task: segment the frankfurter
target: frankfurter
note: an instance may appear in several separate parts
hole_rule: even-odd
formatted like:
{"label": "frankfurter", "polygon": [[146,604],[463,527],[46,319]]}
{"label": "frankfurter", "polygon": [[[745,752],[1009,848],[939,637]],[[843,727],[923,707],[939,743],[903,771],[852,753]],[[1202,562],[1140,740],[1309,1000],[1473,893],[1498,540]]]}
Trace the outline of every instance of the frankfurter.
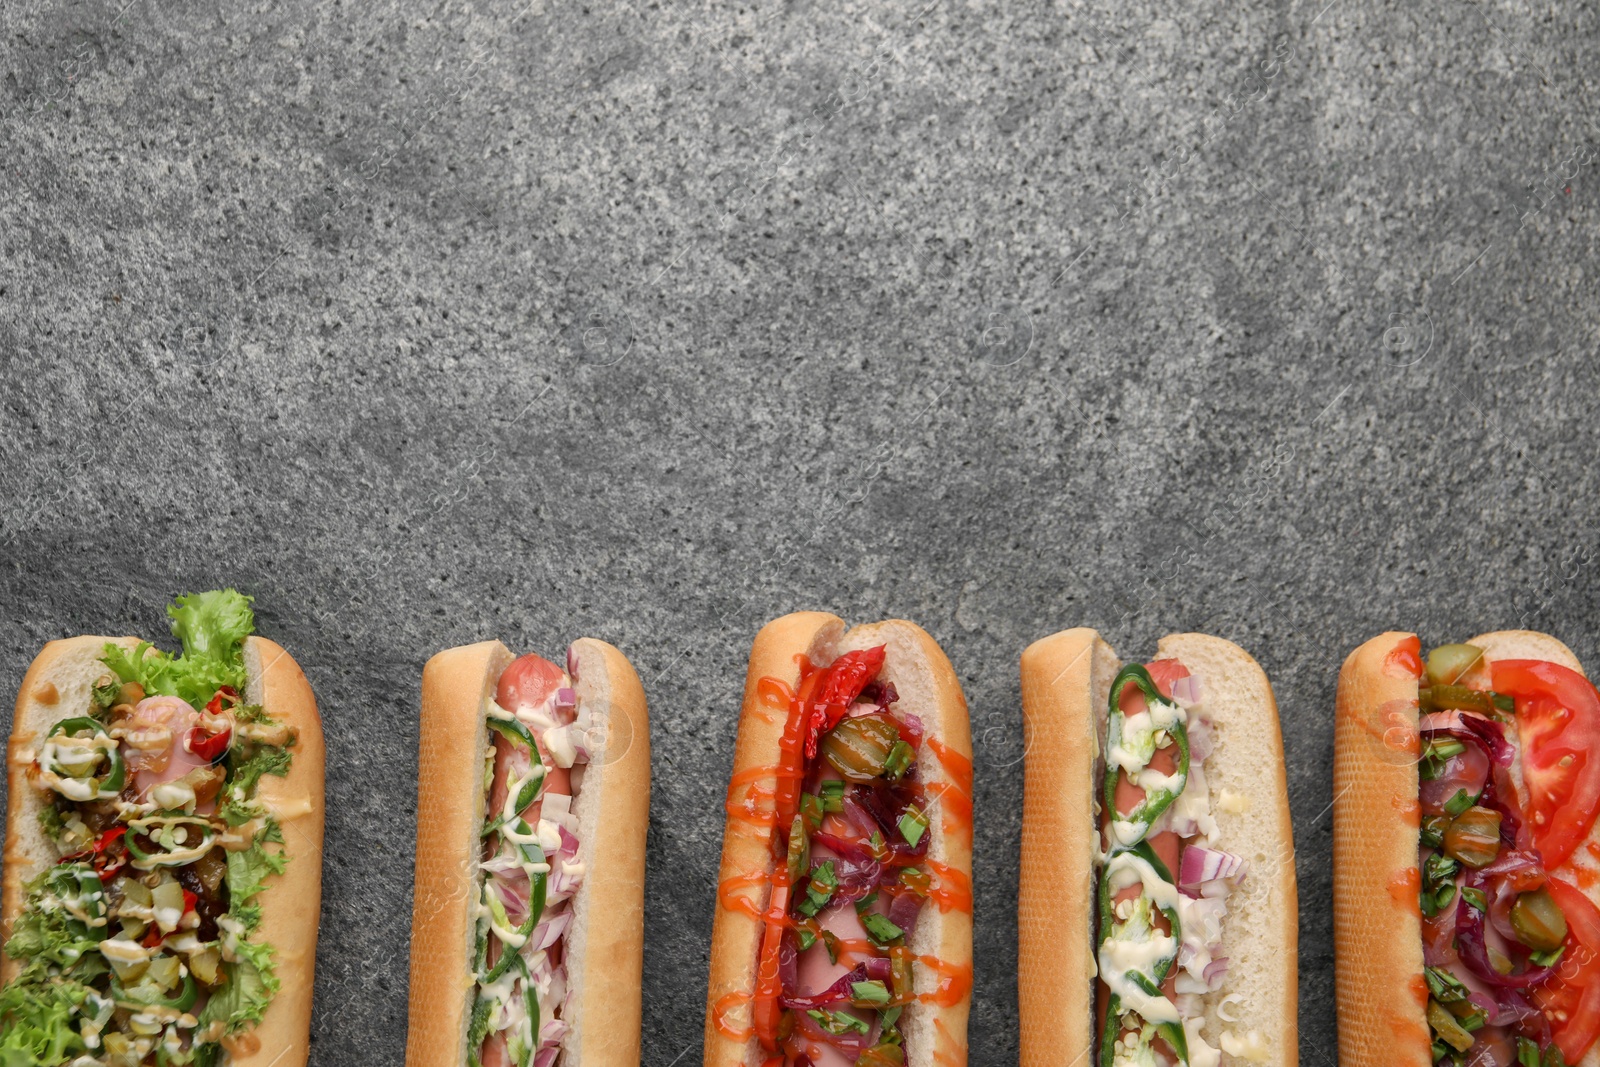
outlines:
{"label": "frankfurter", "polygon": [[1249,655],[1229,641],[1196,633],[1162,637],[1152,662],[1123,664],[1093,629],[1072,629],[1034,642],[1021,656],[1025,744],[1023,832],[1019,900],[1019,998],[1022,1065],[1152,1067],[1263,1064],[1292,1067],[1297,1063],[1297,904],[1292,837],[1277,709],[1267,677]]}
{"label": "frankfurter", "polygon": [[569,646],[563,667],[531,653],[516,657],[498,640],[455,648],[436,654],[424,667],[407,1054],[408,1067],[635,1067],[639,1064],[645,856],[650,780],[650,750],[646,701],[638,676],[620,650],[587,637]]}
{"label": "frankfurter", "polygon": [[174,656],[133,638],[79,637],[49,642],[33,661],[19,691],[10,738],[0,977],[0,1063],[102,1067],[166,1064],[303,1067],[308,1056],[324,812],[324,750],[319,715],[305,675],[282,647],[253,633],[251,599],[231,589],[179,597],[167,610],[184,651]]}
{"label": "frankfurter", "polygon": [[912,623],[897,620],[849,628],[831,613],[800,612],[769,622],[755,638],[748,669],[730,786],[711,950],[704,1052],[706,1067],[963,1066],[967,1061],[967,1027],[972,979],[972,762],[967,709],[957,678],[934,639]]}
{"label": "frankfurter", "polygon": [[1508,630],[1434,648],[1424,660],[1416,634],[1385,632],[1352,651],[1339,673],[1334,776],[1334,910],[1340,1061],[1344,1067],[1513,1066],[1600,1065],[1600,844],[1594,826],[1600,807],[1600,696],[1567,646],[1548,635]]}

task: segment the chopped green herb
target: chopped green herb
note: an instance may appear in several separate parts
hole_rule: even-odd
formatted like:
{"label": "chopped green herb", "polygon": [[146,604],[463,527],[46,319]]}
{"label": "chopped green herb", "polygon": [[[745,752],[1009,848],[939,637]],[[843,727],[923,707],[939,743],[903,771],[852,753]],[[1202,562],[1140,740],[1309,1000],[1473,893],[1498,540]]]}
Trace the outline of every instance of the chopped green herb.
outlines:
{"label": "chopped green herb", "polygon": [[903,776],[914,760],[915,753],[909,744],[902,740],[896,742],[890,749],[885,762],[885,776],[891,781],[896,781]]}
{"label": "chopped green herb", "polygon": [[829,901],[838,885],[833,860],[828,860],[813,869],[806,886],[806,899],[802,900],[798,906],[800,913],[812,919]]}
{"label": "chopped green herb", "polygon": [[802,793],[800,803],[800,814],[809,830],[814,832],[820,828],[825,812],[824,802],[821,797],[808,793]]}
{"label": "chopped green herb", "polygon": [[861,917],[862,924],[871,940],[881,946],[886,945],[898,938],[903,937],[903,930],[892,922],[886,916],[876,913],[869,913]]}
{"label": "chopped green herb", "polygon": [[822,781],[819,788],[820,798],[826,812],[833,813],[842,812],[843,808],[842,803],[845,784],[842,780],[834,780]]}
{"label": "chopped green herb", "polygon": [[916,846],[928,828],[929,822],[928,817],[923,813],[915,808],[909,808],[898,821],[898,828],[903,838],[912,847]]}
{"label": "chopped green herb", "polygon": [[1428,967],[1425,971],[1425,976],[1430,992],[1435,999],[1446,1004],[1468,1000],[1469,994],[1467,988],[1449,972],[1438,968]]}
{"label": "chopped green herb", "polygon": [[864,913],[878,900],[879,896],[878,891],[874,890],[866,896],[855,902],[855,908],[858,914]]}
{"label": "chopped green herb", "polygon": [[1539,967],[1553,967],[1563,956],[1566,947],[1564,944],[1548,952],[1535,952],[1530,954],[1530,960]]}
{"label": "chopped green herb", "polygon": [[1463,886],[1460,890],[1463,901],[1480,912],[1487,912],[1488,904],[1486,895],[1482,890],[1470,887]]}
{"label": "chopped green herb", "polygon": [[1444,809],[1446,813],[1453,817],[1459,816],[1474,805],[1477,798],[1467,793],[1466,789],[1458,789],[1455,795],[1445,804]]}
{"label": "chopped green herb", "polygon": [[883,982],[878,980],[852,983],[852,1002],[863,1006],[887,1004],[890,998],[889,991]]}
{"label": "chopped green herb", "polygon": [[870,1032],[870,1028],[866,1021],[844,1012],[824,1010],[810,1010],[806,1013],[824,1031],[833,1036],[843,1036],[851,1032],[866,1034]]}
{"label": "chopped green herb", "polygon": [[829,930],[821,930],[821,937],[831,964],[837,965],[841,947],[839,938]]}

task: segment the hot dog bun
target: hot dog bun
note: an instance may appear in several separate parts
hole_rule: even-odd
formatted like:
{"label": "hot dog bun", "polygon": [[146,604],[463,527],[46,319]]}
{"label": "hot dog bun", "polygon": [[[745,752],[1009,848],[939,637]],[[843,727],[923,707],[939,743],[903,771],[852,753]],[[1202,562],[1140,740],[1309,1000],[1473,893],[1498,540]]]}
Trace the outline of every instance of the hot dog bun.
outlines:
{"label": "hot dog bun", "polygon": [[[847,628],[838,616],[820,612],[797,612],[769,622],[756,636],[749,661],[733,769],[734,776],[776,767],[788,707],[776,708],[761,697],[762,679],[776,679],[793,690],[799,682],[798,656],[823,666],[847,651],[886,645],[887,657],[879,678],[893,684],[899,694],[896,708],[920,717],[926,735],[970,765],[971,745],[966,702],[949,661],[931,637],[917,625],[899,619]],[[728,1031],[747,1030],[763,923],[745,912],[728,907],[720,889],[711,946],[704,1052],[705,1067],[759,1066],[763,1061],[757,1038],[732,1036]],[[970,778],[950,773],[925,743],[916,766],[931,795],[942,793],[948,815],[931,819],[928,857],[971,878]],[[949,1006],[918,1003],[907,1007],[901,1021],[910,1067],[960,1067],[966,1063],[970,992]],[[770,826],[734,816],[739,804],[773,787],[773,774],[731,789],[718,884],[748,883],[750,874],[771,871]],[[961,909],[944,910],[925,905],[909,946],[915,954],[937,957],[953,968],[970,974],[972,917]],[[730,891],[765,910],[771,888],[764,882]],[[934,991],[938,979],[919,966],[918,993]]]}
{"label": "hot dog bun", "polygon": [[[1335,940],[1340,1063],[1352,1067],[1428,1067],[1433,1063],[1426,1020],[1427,988],[1422,976],[1424,963],[1416,878],[1419,846],[1418,769],[1418,677],[1394,657],[1403,642],[1416,641],[1416,634],[1390,631],[1370,640],[1351,653],[1340,672],[1336,710],[1334,788]],[[1485,660],[1532,659],[1549,661],[1582,673],[1582,666],[1567,646],[1551,636],[1531,631],[1501,631],[1476,636],[1466,643],[1485,649]],[[1600,871],[1600,862],[1583,846],[1562,866]],[[1577,1067],[1600,1067],[1600,1048],[1591,1048]],[[1511,771],[1522,791],[1521,755]],[[1588,896],[1600,903],[1599,885],[1584,889]],[[1599,828],[1591,830],[1589,841],[1600,840]]]}
{"label": "hot dog bun", "polygon": [[[283,831],[282,852],[290,858],[284,873],[269,878],[258,900],[263,910],[258,939],[272,945],[280,987],[258,1025],[223,1040],[229,1067],[303,1067],[308,1058],[320,894],[324,814],[325,752],[320,717],[305,673],[279,644],[253,635],[245,639],[246,702],[262,705],[270,717],[294,730],[296,739],[287,776],[263,776],[255,796],[278,819]],[[49,642],[31,664],[18,695],[9,748],[7,836],[0,936],[7,939],[25,902],[25,884],[59,859],[57,847],[39,828],[38,816],[49,796],[31,783],[29,771],[40,745],[55,722],[88,713],[94,683],[109,673],[100,658],[107,642],[133,649],[137,639],[82,636]],[[0,963],[0,976],[9,983],[22,964],[6,956]]]}
{"label": "hot dog bun", "polygon": [[[649,806],[650,752],[646,702],[639,678],[621,651],[602,641],[584,638],[570,648],[574,686],[580,703],[606,725],[604,741],[583,767],[571,808],[579,823],[580,860],[586,864],[585,878],[573,901],[573,920],[565,935],[569,989],[565,1015],[572,1028],[563,1043],[562,1063],[571,1067],[620,1067],[639,1064],[645,850]],[[497,640],[447,650],[432,657],[423,672],[417,842],[406,1063],[412,1067],[464,1064],[474,984],[472,953],[485,797],[483,770],[488,738],[484,709],[513,654]]]}
{"label": "hot dog bun", "polygon": [[[1079,628],[1039,640],[1024,652],[1021,665],[1025,740],[1024,820],[1019,908],[1019,1001],[1021,1017],[1021,1062],[1025,1065],[1089,1064],[1096,1039],[1094,909],[1099,841],[1098,797],[1103,766],[1100,756],[1110,684],[1121,663],[1095,630]],[[1222,990],[1202,997],[1208,1043],[1222,1045],[1222,1065],[1263,1062],[1291,1067],[1298,1063],[1297,996],[1297,897],[1292,833],[1277,707],[1268,681],[1256,661],[1232,642],[1201,634],[1174,634],[1160,640],[1155,659],[1178,659],[1200,680],[1204,708],[1213,725],[1213,750],[1204,765],[1223,848],[1248,860],[1248,876],[1228,901],[1222,951],[1231,961]],[[1217,1010],[1228,997],[1234,1022],[1223,1020]]]}

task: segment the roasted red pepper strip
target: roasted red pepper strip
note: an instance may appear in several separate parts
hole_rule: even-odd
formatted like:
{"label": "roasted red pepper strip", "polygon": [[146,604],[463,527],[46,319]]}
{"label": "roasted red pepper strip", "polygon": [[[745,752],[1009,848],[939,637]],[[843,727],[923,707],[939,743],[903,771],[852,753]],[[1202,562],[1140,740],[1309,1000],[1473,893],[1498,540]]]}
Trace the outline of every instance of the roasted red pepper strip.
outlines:
{"label": "roasted red pepper strip", "polygon": [[239,704],[239,696],[236,690],[229,686],[225,686],[220,688],[206,706],[206,711],[213,715],[221,714],[223,710],[222,703],[224,697],[228,698],[230,708]]}
{"label": "roasted red pepper strip", "polygon": [[214,735],[208,733],[196,725],[190,729],[186,737],[185,746],[195,756],[208,762],[214,762],[226,752],[231,738],[231,729],[226,729]]}
{"label": "roasted red pepper strip", "polygon": [[844,716],[866,685],[874,680],[884,664],[886,656],[886,646],[847,652],[837,658],[827,671],[827,678],[811,712],[805,746],[806,759],[815,759],[819,737],[833,728]]}

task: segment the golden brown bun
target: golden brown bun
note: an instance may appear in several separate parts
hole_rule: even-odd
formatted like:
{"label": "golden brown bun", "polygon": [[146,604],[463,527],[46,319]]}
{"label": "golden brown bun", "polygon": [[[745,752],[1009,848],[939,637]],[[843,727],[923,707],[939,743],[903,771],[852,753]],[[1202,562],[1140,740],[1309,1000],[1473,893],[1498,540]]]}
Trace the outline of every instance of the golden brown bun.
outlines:
{"label": "golden brown bun", "polygon": [[485,753],[489,744],[484,707],[493,697],[498,678],[514,656],[497,640],[441,651],[426,663],[422,677],[416,849],[406,1064],[410,1067],[442,1067],[463,1062],[473,989],[474,914],[486,794],[483,784]]}
{"label": "golden brown bun", "polygon": [[571,646],[578,670],[574,682],[580,705],[609,707],[609,732],[605,745],[582,770],[573,807],[580,824],[580,858],[589,865],[573,904],[573,919],[567,934],[569,993],[566,1018],[572,1029],[564,1044],[563,1067],[636,1067],[640,1062],[644,917],[643,913],[650,784],[650,746],[645,694],[635,670],[620,651],[601,640],[584,638]]}
{"label": "golden brown bun", "polygon": [[1345,1067],[1430,1067],[1432,1060],[1425,1010],[1426,1001],[1418,894],[1418,678],[1392,656],[1403,642],[1415,642],[1414,634],[1389,632],[1367,641],[1348,656],[1339,675],[1336,705],[1334,777],[1334,914],[1340,1063]]}
{"label": "golden brown bun", "polygon": [[[249,637],[244,644],[248,702],[261,704],[274,719],[293,728],[297,736],[289,772],[285,777],[263,776],[256,797],[278,817],[284,832],[283,852],[291,858],[283,874],[269,878],[260,899],[263,915],[258,939],[272,945],[280,987],[259,1025],[226,1040],[226,1063],[233,1067],[303,1067],[308,1057],[316,940],[320,901],[325,759],[321,724],[311,689],[298,665],[279,645],[264,638]],[[57,720],[88,714],[93,683],[111,673],[99,660],[106,642],[133,649],[137,639],[87,636],[49,642],[30,666],[19,693],[9,749],[9,810],[4,882],[3,936],[7,938],[24,901],[23,885],[59,858],[54,844],[38,828],[37,817],[47,798],[30,780],[29,770],[40,742]],[[15,976],[21,965],[7,956],[0,970],[6,982]]]}
{"label": "golden brown bun", "polygon": [[[825,666],[845,651],[887,645],[887,658],[881,677],[894,685],[899,695],[897,708],[920,717],[928,737],[970,763],[971,745],[966,704],[953,669],[933,639],[914,624],[900,620],[858,626],[846,632],[841,618],[827,613],[801,611],[770,622],[757,634],[750,657],[733,769],[735,774],[776,766],[787,710],[762,700],[762,679],[777,679],[793,690],[799,682],[798,655]],[[722,904],[720,883],[770,871],[769,828],[730,815],[726,823],[711,951],[704,1050],[705,1067],[762,1064],[758,1040],[727,1035],[718,1026],[719,1019],[733,1030],[747,1029],[762,922]],[[963,1067],[966,1062],[970,986],[964,997],[949,1007],[918,1003],[906,1008],[901,1023],[912,1067]],[[948,812],[931,821],[928,857],[971,877],[970,780],[956,781],[925,744],[917,766],[929,790],[952,789],[948,806],[967,805],[968,811]],[[925,907],[909,947],[917,954],[934,956],[970,976],[972,917],[959,909],[947,911]],[[769,899],[765,880],[736,892],[764,910]],[[769,778],[733,790],[731,808],[772,784]],[[926,967],[918,967],[918,992],[933,992],[938,980]]]}
{"label": "golden brown bun", "polygon": [[1078,628],[1037,640],[1023,652],[1021,663],[1025,764],[1019,904],[1018,984],[1020,1016],[1021,1064],[1025,1067],[1057,1067],[1073,1063],[1088,1065],[1095,1039],[1094,986],[1096,959],[1094,910],[1097,845],[1096,783],[1099,758],[1097,719],[1118,666],[1115,654],[1093,629]]}
{"label": "golden brown bun", "polygon": [[[1095,630],[1079,628],[1036,641],[1022,655],[1025,762],[1024,824],[1019,909],[1019,1001],[1021,1012],[1021,1061],[1025,1067],[1089,1062],[1097,1035],[1094,1007],[1095,947],[1094,897],[1097,868],[1100,749],[1110,685],[1121,663]],[[1227,1032],[1280,1067],[1297,1065],[1297,901],[1292,836],[1279,720],[1270,684],[1254,659],[1232,642],[1202,634],[1174,634],[1160,640],[1156,657],[1180,660],[1200,681],[1202,701],[1213,726],[1213,752],[1203,765],[1213,800],[1232,793],[1235,803],[1212,805],[1222,847],[1251,863],[1242,889],[1230,897],[1222,944],[1231,963],[1223,989],[1202,998],[1205,1040],[1217,1047]],[[1218,1012],[1225,997],[1237,1022],[1224,1022]],[[1223,1051],[1223,1065],[1247,1062]]]}
{"label": "golden brown bun", "polygon": [[[596,639],[581,639],[573,643],[574,685],[580,704],[603,715],[606,739],[593,750],[591,763],[575,767],[572,812],[579,822],[580,860],[587,865],[566,937],[570,1032],[563,1044],[562,1063],[568,1067],[635,1067],[639,1063],[645,860],[650,778],[650,749],[646,700],[636,672],[617,648]],[[484,710],[513,654],[496,640],[440,652],[425,665],[422,684],[422,725],[407,1058],[409,1067],[437,1067],[464,1064],[474,985],[472,961],[485,791],[483,784],[484,757],[490,743]]]}
{"label": "golden brown bun", "polygon": [[257,938],[273,947],[276,972],[281,984],[261,1022],[253,1029],[226,1041],[229,1067],[304,1067],[308,1058],[321,893],[321,876],[325,799],[325,748],[321,722],[311,687],[299,665],[282,647],[269,639],[253,636],[246,638],[243,650],[248,676],[245,701],[262,705],[270,716],[296,731],[290,767],[285,777],[262,776],[256,795],[281,824],[284,840],[280,851],[290,859],[283,873],[268,880],[260,898],[262,919]]}

